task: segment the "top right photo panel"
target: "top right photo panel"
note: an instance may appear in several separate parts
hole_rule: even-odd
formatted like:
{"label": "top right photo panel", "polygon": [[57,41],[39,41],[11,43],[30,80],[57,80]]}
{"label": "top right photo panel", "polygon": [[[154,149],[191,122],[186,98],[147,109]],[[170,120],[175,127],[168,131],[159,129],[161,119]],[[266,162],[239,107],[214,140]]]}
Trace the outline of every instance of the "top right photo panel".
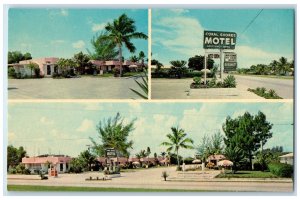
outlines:
{"label": "top right photo panel", "polygon": [[294,67],[295,27],[295,9],[152,9],[152,50],[151,67],[152,99],[294,99]]}

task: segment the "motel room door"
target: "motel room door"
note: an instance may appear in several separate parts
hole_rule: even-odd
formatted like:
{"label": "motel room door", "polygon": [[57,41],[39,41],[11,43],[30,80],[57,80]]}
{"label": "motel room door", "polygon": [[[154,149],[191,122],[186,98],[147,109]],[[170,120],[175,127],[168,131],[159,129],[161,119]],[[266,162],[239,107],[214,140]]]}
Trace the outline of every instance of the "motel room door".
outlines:
{"label": "motel room door", "polygon": [[47,75],[51,75],[51,66],[49,65],[47,65]]}

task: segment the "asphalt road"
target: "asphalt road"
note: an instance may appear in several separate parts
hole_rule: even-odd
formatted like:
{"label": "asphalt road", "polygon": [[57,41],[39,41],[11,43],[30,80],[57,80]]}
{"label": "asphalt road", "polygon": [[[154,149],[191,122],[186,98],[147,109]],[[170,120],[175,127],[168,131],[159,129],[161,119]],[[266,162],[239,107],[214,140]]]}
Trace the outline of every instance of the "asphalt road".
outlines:
{"label": "asphalt road", "polygon": [[254,89],[258,87],[264,87],[268,90],[272,89],[276,91],[277,94],[281,97],[285,99],[293,99],[294,95],[294,86],[293,79],[289,79],[269,78],[250,76],[248,76],[234,75],[236,79],[237,83],[237,88],[246,89],[246,90],[249,88]]}
{"label": "asphalt road", "polygon": [[131,91],[130,88],[140,91],[140,89],[134,80],[142,81],[138,78],[130,77],[115,78],[113,77],[109,78],[89,77],[80,77],[82,78],[58,79],[49,78],[35,79],[8,79],[8,98],[11,99],[140,99],[140,97]]}

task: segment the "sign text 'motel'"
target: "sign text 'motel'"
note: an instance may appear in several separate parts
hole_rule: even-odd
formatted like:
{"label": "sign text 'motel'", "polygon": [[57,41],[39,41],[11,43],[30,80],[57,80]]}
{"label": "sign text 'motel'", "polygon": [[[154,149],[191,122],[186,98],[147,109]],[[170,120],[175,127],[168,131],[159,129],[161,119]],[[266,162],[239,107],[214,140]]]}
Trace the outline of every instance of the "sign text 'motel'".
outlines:
{"label": "sign text 'motel'", "polygon": [[229,32],[211,31],[204,31],[204,37],[203,48],[206,49],[235,49],[236,40],[237,34],[233,32]]}

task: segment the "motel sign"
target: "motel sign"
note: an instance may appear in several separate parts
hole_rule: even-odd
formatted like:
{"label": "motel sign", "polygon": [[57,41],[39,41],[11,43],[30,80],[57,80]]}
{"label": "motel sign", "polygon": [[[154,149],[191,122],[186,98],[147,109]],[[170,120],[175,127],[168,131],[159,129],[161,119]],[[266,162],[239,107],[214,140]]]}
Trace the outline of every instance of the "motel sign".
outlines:
{"label": "motel sign", "polygon": [[206,49],[235,49],[236,41],[237,34],[234,32],[230,32],[212,31],[204,31],[204,37],[203,48]]}

